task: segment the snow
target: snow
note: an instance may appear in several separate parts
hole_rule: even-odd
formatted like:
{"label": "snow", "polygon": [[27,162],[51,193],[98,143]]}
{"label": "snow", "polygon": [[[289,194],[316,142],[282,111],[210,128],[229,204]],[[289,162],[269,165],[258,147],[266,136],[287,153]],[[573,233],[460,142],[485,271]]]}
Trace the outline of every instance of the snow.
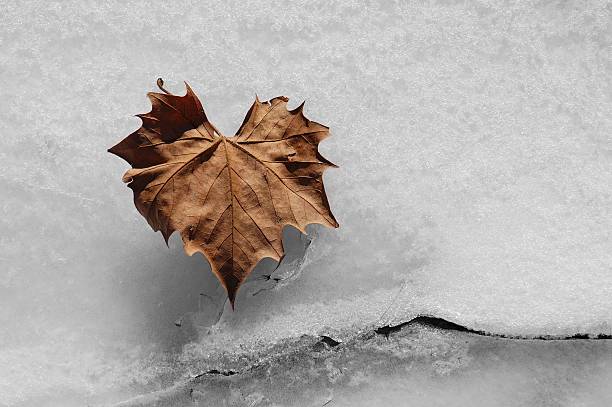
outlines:
{"label": "snow", "polygon": [[[495,3],[296,2],[238,2],[167,4],[144,2],[7,2],[0,17],[0,101],[0,186],[2,190],[0,248],[0,406],[114,403],[144,393],[164,390],[223,354],[238,359],[305,335],[348,339],[381,326],[408,321],[418,315],[433,315],[478,330],[508,335],[612,334],[612,110],[610,6],[603,2],[499,5]],[[340,229],[310,228],[311,240],[288,228],[285,239],[290,253],[276,272],[274,263],[265,259],[238,294],[235,313],[224,302],[224,294],[202,256],[186,257],[176,235],[171,238],[169,250],[135,210],[130,191],[119,179],[128,166],[105,150],[140,125],[134,114],[150,110],[145,94],[161,75],[172,92],[183,93],[186,79],[201,98],[210,119],[226,134],[234,134],[256,94],[263,100],[285,94],[293,107],[306,99],[306,116],[331,127],[332,136],[320,145],[323,155],[341,167],[325,173],[326,190]]]}
{"label": "snow", "polygon": [[312,337],[301,338],[288,346],[284,344],[269,352],[277,356],[252,365],[241,362],[241,370],[210,371],[185,383],[127,400],[116,407],[129,407],[175,405],[191,405],[200,406],[228,404],[238,406],[266,405],[281,406],[459,406],[608,406],[612,397],[605,384],[612,378],[611,341],[514,341],[476,336],[459,332],[450,332],[417,323],[387,337],[367,334],[331,347]]}

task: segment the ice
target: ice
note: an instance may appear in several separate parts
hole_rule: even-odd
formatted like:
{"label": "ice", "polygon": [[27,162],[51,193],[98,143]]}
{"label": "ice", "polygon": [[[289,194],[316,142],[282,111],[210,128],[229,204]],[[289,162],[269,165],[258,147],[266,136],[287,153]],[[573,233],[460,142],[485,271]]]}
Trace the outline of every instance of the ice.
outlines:
{"label": "ice", "polygon": [[242,363],[239,370],[210,370],[182,384],[127,400],[116,407],[133,407],[179,405],[207,406],[229,404],[235,406],[269,405],[274,406],[484,406],[601,406],[610,404],[612,397],[605,384],[612,378],[611,341],[512,341],[443,330],[416,322],[387,337],[369,333],[333,346],[327,345],[318,338],[305,337],[295,341],[289,346],[278,346],[271,354],[275,356],[253,365]]}
{"label": "ice", "polygon": [[[435,316],[477,330],[504,335],[532,336],[612,333],[612,112],[610,6],[604,3],[507,5],[434,1],[426,4],[403,2],[236,2],[168,4],[145,2],[4,2],[0,22],[0,125],[1,251],[0,258],[0,405],[105,405],[167,390],[202,372],[250,363],[252,355],[278,351],[302,337],[328,336],[343,341],[423,315]],[[145,94],[161,75],[172,92],[183,93],[186,79],[203,101],[208,117],[226,134],[234,134],[257,93],[261,100],[285,94],[293,107],[306,100],[305,115],[331,127],[332,136],[321,144],[321,153],[341,168],[327,171],[324,178],[332,209],[341,226],[338,230],[310,226],[310,238],[285,229],[288,256],[276,271],[272,261],[264,260],[239,292],[234,313],[224,301],[224,293],[202,256],[186,257],[177,236],[171,237],[169,250],[135,210],[130,191],[119,180],[128,165],[105,151],[140,125],[134,114],[150,110]],[[536,358],[542,370],[550,360]],[[601,367],[610,378],[607,358]],[[364,359],[353,349],[356,364]],[[582,389],[591,385],[571,382]]]}

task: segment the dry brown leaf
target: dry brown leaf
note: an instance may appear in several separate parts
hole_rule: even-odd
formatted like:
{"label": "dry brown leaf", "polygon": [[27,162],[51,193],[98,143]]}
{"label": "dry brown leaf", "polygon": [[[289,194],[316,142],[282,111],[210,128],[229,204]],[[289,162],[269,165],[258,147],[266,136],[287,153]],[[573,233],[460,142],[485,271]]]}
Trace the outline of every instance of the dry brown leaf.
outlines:
{"label": "dry brown leaf", "polygon": [[123,179],[133,191],[136,207],[155,231],[161,231],[166,242],[173,231],[180,231],[186,254],[203,253],[210,263],[213,271],[224,286],[233,308],[237,290],[258,262],[266,256],[279,261],[283,257],[282,228],[290,224],[304,233],[307,224],[317,223],[332,227],[339,226],[329,207],[322,180],[323,170],[334,165],[320,155],[317,148],[320,141],[328,136],[328,128],[305,117],[302,112],[303,104],[288,112],[286,97],[277,97],[267,102],[255,100],[234,138],[223,136],[207,118],[200,102],[189,86],[184,96],[171,95],[163,87],[163,81],[158,80],[158,85],[166,93],[147,93],[153,107],[149,113],[138,115],[142,120],[142,126],[108,151],[126,160],[134,167],[126,172]]}

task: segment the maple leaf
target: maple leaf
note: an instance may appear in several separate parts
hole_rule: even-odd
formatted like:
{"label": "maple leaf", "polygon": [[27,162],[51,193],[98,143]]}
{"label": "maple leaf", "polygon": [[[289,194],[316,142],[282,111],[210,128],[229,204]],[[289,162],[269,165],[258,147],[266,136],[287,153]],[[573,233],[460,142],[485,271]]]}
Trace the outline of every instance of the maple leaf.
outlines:
{"label": "maple leaf", "polygon": [[262,103],[256,98],[234,138],[223,136],[208,119],[199,100],[187,83],[185,96],[172,95],[163,88],[163,81],[159,78],[158,85],[164,93],[147,93],[153,107],[149,113],[137,115],[142,121],[142,126],[108,151],[126,160],[132,167],[122,178],[133,191],[135,206],[155,231],[161,231],[166,243],[173,231],[179,231],[188,256],[200,251],[207,259],[213,271],[225,288],[233,309],[237,290],[258,262],[265,256],[280,261],[283,256],[282,227],[292,225],[304,233],[308,224],[317,223],[332,227],[339,227],[329,207],[322,180],[323,170],[334,165],[318,154],[318,145],[329,133],[328,127],[309,120],[303,114],[303,104],[293,110],[287,110],[287,98],[281,96]]}

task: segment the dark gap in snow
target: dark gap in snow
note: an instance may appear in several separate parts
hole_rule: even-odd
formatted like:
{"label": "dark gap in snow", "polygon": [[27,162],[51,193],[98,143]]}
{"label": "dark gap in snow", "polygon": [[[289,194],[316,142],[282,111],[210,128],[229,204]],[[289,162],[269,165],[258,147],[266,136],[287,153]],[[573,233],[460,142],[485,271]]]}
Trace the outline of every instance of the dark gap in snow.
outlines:
{"label": "dark gap in snow", "polygon": [[204,373],[202,373],[194,377],[194,379],[197,379],[202,377],[206,375],[213,375],[232,376],[237,374],[240,373],[232,370],[225,371],[222,371],[215,369],[211,369]]}
{"label": "dark gap in snow", "polygon": [[331,347],[339,346],[338,345],[342,342],[337,341],[332,338],[328,336],[322,335],[320,341],[321,342]]}
{"label": "dark gap in snow", "polygon": [[540,335],[536,336],[530,335],[510,335],[491,333],[484,331],[471,329],[466,327],[444,319],[430,316],[419,316],[409,321],[394,325],[385,325],[374,330],[376,334],[383,335],[387,338],[392,334],[401,331],[403,327],[414,324],[418,324],[444,330],[449,330],[462,332],[466,332],[478,335],[485,336],[512,339],[537,340],[569,340],[584,339],[591,340],[612,339],[612,335],[604,334],[595,334],[577,333],[571,336],[549,335]]}

